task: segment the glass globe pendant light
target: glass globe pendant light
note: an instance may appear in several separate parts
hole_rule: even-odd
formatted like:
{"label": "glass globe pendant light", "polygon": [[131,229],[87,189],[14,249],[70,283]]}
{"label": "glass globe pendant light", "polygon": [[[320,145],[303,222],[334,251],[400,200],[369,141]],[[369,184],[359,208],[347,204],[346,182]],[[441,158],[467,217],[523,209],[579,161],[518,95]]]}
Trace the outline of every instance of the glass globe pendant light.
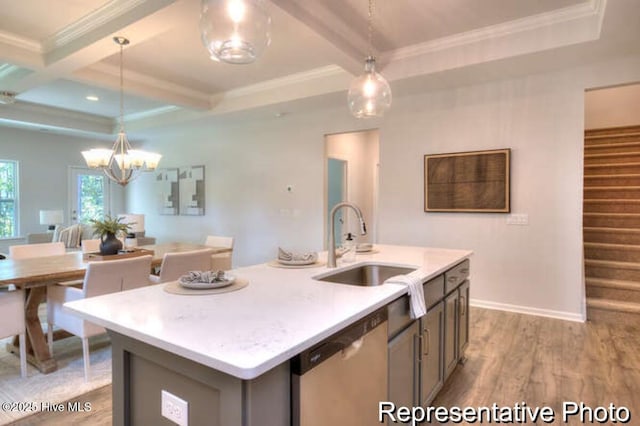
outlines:
{"label": "glass globe pendant light", "polygon": [[202,40],[209,53],[212,60],[235,64],[246,64],[254,62],[264,51],[269,46],[271,39],[270,34],[271,18],[266,8],[264,0],[202,0],[201,4],[200,27]]}
{"label": "glass globe pendant light", "polygon": [[382,117],[386,111],[390,108],[392,100],[391,88],[385,78],[375,70],[375,58],[372,53],[372,35],[373,27],[372,23],[373,15],[373,0],[369,0],[369,10],[368,12],[369,24],[368,34],[369,38],[369,55],[365,61],[365,70],[363,74],[353,80],[349,88],[348,95],[348,104],[351,112],[356,118]]}

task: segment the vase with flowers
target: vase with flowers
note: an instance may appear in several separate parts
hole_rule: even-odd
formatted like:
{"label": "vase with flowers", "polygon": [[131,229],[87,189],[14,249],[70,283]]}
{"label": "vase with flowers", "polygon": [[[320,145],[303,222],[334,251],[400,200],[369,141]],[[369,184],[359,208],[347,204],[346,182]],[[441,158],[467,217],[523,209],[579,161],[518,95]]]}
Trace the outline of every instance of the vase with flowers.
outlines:
{"label": "vase with flowers", "polygon": [[94,236],[99,236],[101,241],[100,246],[100,255],[115,255],[123,247],[122,243],[118,238],[118,236],[126,235],[131,224],[121,223],[122,218],[112,218],[109,214],[102,220],[92,219],[91,222],[94,228]]}

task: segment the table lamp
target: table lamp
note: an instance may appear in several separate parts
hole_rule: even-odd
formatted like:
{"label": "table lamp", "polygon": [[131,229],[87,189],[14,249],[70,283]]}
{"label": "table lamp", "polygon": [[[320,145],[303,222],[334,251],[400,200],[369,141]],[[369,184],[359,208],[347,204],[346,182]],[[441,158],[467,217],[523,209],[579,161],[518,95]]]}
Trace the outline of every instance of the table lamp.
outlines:
{"label": "table lamp", "polygon": [[40,225],[48,225],[48,232],[54,232],[55,226],[63,223],[63,210],[39,210]]}
{"label": "table lamp", "polygon": [[119,214],[118,217],[121,223],[129,225],[128,234],[124,243],[125,248],[130,247],[137,247],[137,237],[144,237],[145,231],[144,214]]}

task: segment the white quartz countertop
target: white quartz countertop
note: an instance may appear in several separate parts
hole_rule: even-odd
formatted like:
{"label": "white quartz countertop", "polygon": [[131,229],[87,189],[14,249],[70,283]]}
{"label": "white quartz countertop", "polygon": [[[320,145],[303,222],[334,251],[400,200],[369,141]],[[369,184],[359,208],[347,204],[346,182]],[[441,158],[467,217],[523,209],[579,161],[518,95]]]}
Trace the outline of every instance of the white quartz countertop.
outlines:
{"label": "white quartz countertop", "polygon": [[[317,281],[312,277],[370,262],[420,268],[426,279],[438,275],[471,255],[472,251],[384,245],[375,244],[376,254],[357,254],[355,263],[340,265],[335,270],[325,267],[292,269],[278,268],[263,264],[235,269],[230,274],[249,280],[249,285],[237,291],[208,295],[181,295],[166,293],[163,284],[66,303],[65,307],[82,317],[121,334],[176,354],[241,379],[253,379],[305,350],[348,325],[392,301],[406,292],[406,287],[398,284],[388,284],[372,287],[365,287]],[[326,253],[321,253],[320,260],[326,260]]]}

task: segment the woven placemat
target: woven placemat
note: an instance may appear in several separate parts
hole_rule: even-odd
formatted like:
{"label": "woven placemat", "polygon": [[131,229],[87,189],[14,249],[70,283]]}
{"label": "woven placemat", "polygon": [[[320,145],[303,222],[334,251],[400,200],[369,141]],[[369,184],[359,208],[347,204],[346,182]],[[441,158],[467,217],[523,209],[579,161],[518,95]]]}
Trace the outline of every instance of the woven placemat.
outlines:
{"label": "woven placemat", "polygon": [[376,249],[371,249],[373,250],[363,251],[356,251],[356,255],[360,255],[375,254],[380,252]]}
{"label": "woven placemat", "polygon": [[245,287],[249,284],[248,280],[237,277],[233,284],[225,287],[210,289],[189,289],[181,286],[178,281],[172,281],[165,284],[164,289],[167,292],[172,294],[189,295],[207,295],[224,293],[239,290]]}
{"label": "woven placemat", "polygon": [[325,262],[317,261],[315,263],[304,265],[289,265],[283,264],[277,261],[277,260],[273,260],[269,262],[268,261],[267,265],[273,267],[289,269],[311,268],[320,267],[325,265]]}

